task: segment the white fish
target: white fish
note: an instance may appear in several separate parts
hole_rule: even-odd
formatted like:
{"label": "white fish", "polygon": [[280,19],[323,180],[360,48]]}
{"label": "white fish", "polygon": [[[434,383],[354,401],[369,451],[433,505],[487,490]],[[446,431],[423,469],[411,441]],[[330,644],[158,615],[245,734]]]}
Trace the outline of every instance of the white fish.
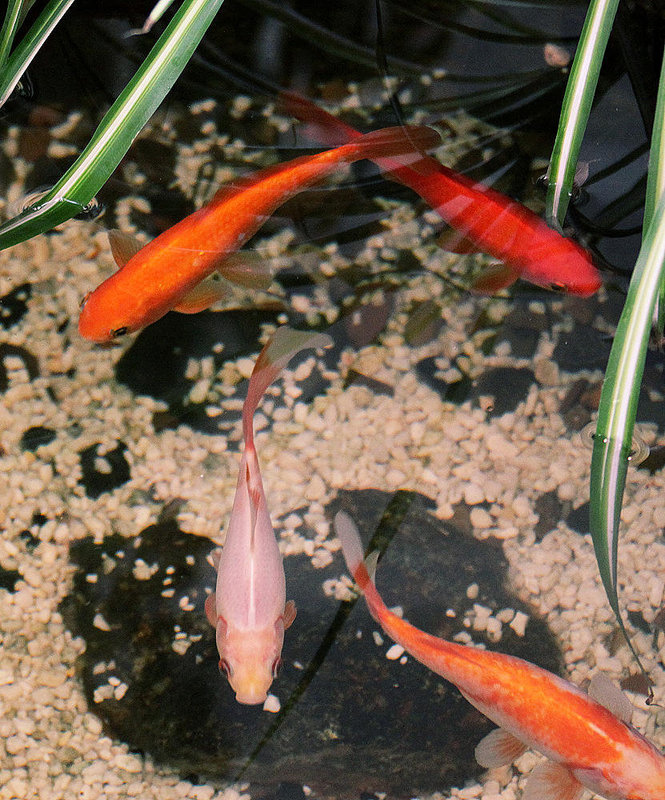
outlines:
{"label": "white fish", "polygon": [[264,392],[295,354],[304,349],[330,346],[332,342],[329,336],[295,331],[287,327],[281,327],[273,335],[259,355],[251,376],[242,416],[245,447],[240,464],[238,482],[224,547],[219,558],[216,591],[206,599],[205,608],[208,619],[215,628],[221,668],[226,674],[239,702],[247,704],[263,703],[280,664],[284,632],[294,620],[296,611],[292,601],[286,602],[285,577],[282,559],[270,519],[253,437],[253,416]]}

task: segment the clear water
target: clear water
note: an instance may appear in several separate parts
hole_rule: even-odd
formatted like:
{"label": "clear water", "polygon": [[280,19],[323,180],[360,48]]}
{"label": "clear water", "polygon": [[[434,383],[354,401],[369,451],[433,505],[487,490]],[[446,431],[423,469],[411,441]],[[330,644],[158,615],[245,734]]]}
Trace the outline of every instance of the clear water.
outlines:
{"label": "clear water", "polygon": [[[589,163],[589,177],[569,218],[573,233],[610,263],[601,292],[589,299],[561,296],[521,282],[496,299],[472,294],[467,287],[489,262],[483,255],[451,255],[435,244],[442,224],[421,199],[364,162],[293,198],[268,219],[247,246],[268,261],[276,277],[269,292],[241,293],[197,316],[170,314],[141,333],[101,349],[77,333],[78,305],[114,268],[105,231],[116,227],[152,238],[207,201],[220,185],[271,163],[316,150],[292,119],[273,113],[278,91],[295,88],[364,130],[397,124],[396,110],[408,121],[437,122],[444,136],[438,158],[541,211],[544,196],[536,181],[544,173],[566,78],[566,69],[545,63],[548,41],[572,51],[586,9],[580,3],[447,3],[383,4],[380,37],[374,4],[235,5],[228,0],[185,74],[98,197],[105,213],[0,253],[1,508],[0,672],[2,797],[250,797],[520,796],[535,756],[488,775],[474,762],[474,745],[492,726],[447,683],[395,648],[352,595],[330,521],[340,507],[355,517],[364,540],[383,551],[377,582],[389,606],[401,606],[409,621],[437,635],[520,655],[582,685],[599,668],[618,681],[635,671],[604,598],[588,534],[589,425],[638,239],[647,136],[629,73],[653,76],[648,47],[636,66],[613,44],[581,158]],[[208,555],[221,543],[233,500],[241,444],[240,413],[252,364],[270,329],[284,323],[328,330],[335,344],[324,356],[296,360],[256,415],[257,445],[272,516],[285,557],[288,595],[298,606],[269,709],[239,706],[218,670],[214,638],[202,605],[216,577]],[[0,174],[6,217],[27,194],[56,180],[75,157],[155,36],[126,38],[150,7],[103,19],[84,6],[71,12],[30,71],[33,95],[17,99],[5,109]],[[662,427],[663,356],[649,353],[639,414],[639,436],[653,451],[643,469],[630,468],[620,552],[621,597],[659,697],[662,692],[662,477],[658,457]],[[634,723],[662,745],[662,721],[637,693]],[[656,23],[644,18],[643,31],[658,33]]]}

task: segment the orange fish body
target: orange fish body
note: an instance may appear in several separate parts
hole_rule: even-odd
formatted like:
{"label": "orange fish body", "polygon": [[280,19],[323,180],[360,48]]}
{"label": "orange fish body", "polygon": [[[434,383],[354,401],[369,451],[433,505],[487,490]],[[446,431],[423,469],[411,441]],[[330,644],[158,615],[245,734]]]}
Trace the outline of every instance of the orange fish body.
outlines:
{"label": "orange fish body", "polygon": [[124,333],[135,331],[154,322],[179,305],[206,278],[218,270],[223,274],[225,261],[243,245],[281,204],[295,194],[327,176],[340,164],[387,154],[394,156],[432,147],[439,141],[438,133],[427,127],[406,127],[374,131],[347,144],[314,155],[302,157],[258,172],[233,187],[223,187],[208,205],[195,212],[160,235],[137,252],[113,275],[104,282],[83,301],[78,330],[83,337],[99,342],[108,341]]}
{"label": "orange fish body", "polygon": [[577,800],[585,787],[611,800],[662,800],[665,796],[665,758],[649,741],[605,707],[572,684],[547,671],[519,658],[453,643],[423,632],[388,610],[362,561],[362,547],[356,528],[349,516],[340,511],[335,520],[335,527],[342,544],[347,564],[364,595],[370,612],[386,633],[421,663],[455,685],[472,705],[502,728],[493,732],[477,748],[478,759],[485,767],[508,763],[529,747],[551,759],[534,770],[527,788],[529,800]]}
{"label": "orange fish body", "polygon": [[[523,205],[442,165],[435,158],[423,157],[414,168],[388,158],[373,159],[391,178],[416,191],[459,235],[457,246],[448,248],[461,252],[482,251],[501,261],[503,268],[478,281],[474,288],[481,291],[494,291],[510,284],[518,277],[545,288],[552,288],[587,297],[600,288],[601,280],[588,252],[572,240],[561,235]],[[362,134],[295,93],[283,93],[280,98],[283,109],[307,123],[305,131],[308,136],[328,144],[351,141]]]}

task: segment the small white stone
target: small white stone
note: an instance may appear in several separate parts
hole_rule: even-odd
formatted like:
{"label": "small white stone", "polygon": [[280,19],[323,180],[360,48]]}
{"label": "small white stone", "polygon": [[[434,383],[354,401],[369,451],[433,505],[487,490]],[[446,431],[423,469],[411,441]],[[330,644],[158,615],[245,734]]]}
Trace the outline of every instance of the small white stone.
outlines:
{"label": "small white stone", "polygon": [[281,708],[281,704],[279,698],[273,694],[268,694],[266,699],[263,705],[263,710],[268,711],[272,713],[277,713]]}
{"label": "small white stone", "polygon": [[518,636],[523,637],[525,634],[525,630],[529,619],[528,615],[520,611],[517,611],[513,619],[509,624],[509,627],[513,629]]}
{"label": "small white stone", "polygon": [[393,644],[386,652],[386,658],[390,660],[396,660],[400,658],[404,653],[404,649],[401,645],[397,644]]}
{"label": "small white stone", "polygon": [[93,626],[100,630],[108,632],[112,629],[109,624],[101,613],[97,613],[93,619]]}
{"label": "small white stone", "polygon": [[485,495],[483,489],[478,484],[470,483],[464,487],[464,499],[467,505],[474,505],[483,502],[485,499]]}

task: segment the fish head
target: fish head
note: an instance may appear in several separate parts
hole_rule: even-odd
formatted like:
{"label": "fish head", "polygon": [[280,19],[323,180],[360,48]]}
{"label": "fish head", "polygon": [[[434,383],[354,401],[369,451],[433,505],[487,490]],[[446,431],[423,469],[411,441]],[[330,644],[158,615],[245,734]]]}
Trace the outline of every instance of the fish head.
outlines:
{"label": "fish head", "polygon": [[219,663],[220,669],[226,675],[239,703],[254,705],[265,702],[268,692],[281,664],[281,653],[284,636],[284,624],[281,616],[275,623],[261,628],[240,629],[226,624],[222,619],[218,619],[216,637],[220,659]]}
{"label": "fish head", "polygon": [[589,252],[572,240],[567,239],[564,246],[547,253],[542,263],[542,274],[539,279],[534,279],[533,282],[548,289],[582,297],[588,297],[596,293],[602,285],[600,274],[593,262]]}
{"label": "fish head", "polygon": [[127,303],[124,296],[118,296],[112,287],[107,287],[105,281],[94,291],[85,296],[81,302],[78,329],[81,336],[91,341],[102,344],[111,342],[125,334],[132,333],[140,327],[132,323],[136,314],[134,307],[136,302],[132,300]]}

